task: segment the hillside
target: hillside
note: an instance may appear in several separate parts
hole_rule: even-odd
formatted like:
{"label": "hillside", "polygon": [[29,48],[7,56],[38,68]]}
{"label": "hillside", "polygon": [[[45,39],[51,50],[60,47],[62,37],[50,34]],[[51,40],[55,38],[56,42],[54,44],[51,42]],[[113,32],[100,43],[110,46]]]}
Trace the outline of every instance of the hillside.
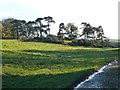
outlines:
{"label": "hillside", "polygon": [[110,39],[110,46],[115,47],[120,47],[120,40],[114,39]]}
{"label": "hillside", "polygon": [[22,42],[14,40],[0,40],[1,43],[2,41],[2,50],[1,48],[2,54],[2,70],[3,84],[3,88],[63,88],[72,87],[76,82],[81,80],[92,73],[99,68],[105,64],[113,60],[118,57],[118,48],[93,48],[77,47],[55,44],[44,43],[34,42]]}

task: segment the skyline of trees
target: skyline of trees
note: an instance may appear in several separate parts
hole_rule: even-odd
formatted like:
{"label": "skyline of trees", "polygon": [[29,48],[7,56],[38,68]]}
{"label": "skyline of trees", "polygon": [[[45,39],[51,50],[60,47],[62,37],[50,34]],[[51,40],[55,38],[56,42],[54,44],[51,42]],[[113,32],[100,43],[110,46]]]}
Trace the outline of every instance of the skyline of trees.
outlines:
{"label": "skyline of trees", "polygon": [[[23,36],[26,37],[45,37],[50,35],[51,34],[50,31],[51,30],[50,27],[52,23],[56,23],[55,22],[53,19],[53,17],[49,16],[47,17],[40,18],[42,17],[37,18],[35,21],[30,21],[26,22],[25,20],[20,20],[12,18],[10,18],[2,20],[2,27],[3,25],[2,32],[2,38],[14,38],[18,39]],[[64,23],[60,23],[57,32],[58,30],[57,36],[61,39],[62,39],[66,38],[70,40],[84,36],[84,39],[89,39],[98,40],[96,39],[104,40],[102,39],[106,38],[104,34],[104,31],[102,26],[94,27],[88,23],[84,22],[83,22],[80,24],[84,27],[79,28],[73,23],[68,23],[65,25]],[[79,31],[82,31],[82,33],[79,33]]]}
{"label": "skyline of trees", "polygon": [[82,27],[83,29],[81,37],[82,36],[84,35],[84,38],[87,39],[92,38],[94,40],[102,40],[107,37],[104,36],[104,31],[102,26],[94,27],[92,27],[89,23],[83,22],[80,24],[84,26]]}
{"label": "skyline of trees", "polygon": [[[12,18],[10,18],[2,20],[2,28],[3,26],[2,31],[2,38],[13,38],[17,39],[22,36],[29,37],[43,37],[43,35],[50,35],[50,29],[51,31],[50,26],[51,23],[55,23],[55,22],[51,16],[47,16],[49,17],[39,18],[38,18],[34,21],[30,21],[26,22],[25,20],[20,20]],[[43,24],[44,21],[44,23],[46,22],[47,24]]]}

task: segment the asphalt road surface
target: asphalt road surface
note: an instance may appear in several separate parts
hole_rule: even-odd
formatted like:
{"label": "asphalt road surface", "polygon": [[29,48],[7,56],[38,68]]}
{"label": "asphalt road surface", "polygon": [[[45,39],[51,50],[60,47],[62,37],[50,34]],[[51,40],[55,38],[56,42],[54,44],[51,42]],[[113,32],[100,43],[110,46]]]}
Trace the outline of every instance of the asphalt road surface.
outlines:
{"label": "asphalt road surface", "polygon": [[116,88],[120,90],[120,60],[116,60],[112,62],[107,65],[106,65],[102,68],[90,76],[89,78],[82,82],[76,87],[75,88],[74,90],[79,90],[83,88]]}

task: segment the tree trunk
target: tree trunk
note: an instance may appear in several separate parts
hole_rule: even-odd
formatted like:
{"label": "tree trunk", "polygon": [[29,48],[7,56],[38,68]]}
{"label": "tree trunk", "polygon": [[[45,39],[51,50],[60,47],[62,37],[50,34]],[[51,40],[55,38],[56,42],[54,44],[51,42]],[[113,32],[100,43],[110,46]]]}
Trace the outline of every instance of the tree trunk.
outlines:
{"label": "tree trunk", "polygon": [[40,37],[42,37],[42,31],[40,29]]}
{"label": "tree trunk", "polygon": [[17,29],[17,31],[17,41],[19,38],[18,34],[19,36],[18,31]]}

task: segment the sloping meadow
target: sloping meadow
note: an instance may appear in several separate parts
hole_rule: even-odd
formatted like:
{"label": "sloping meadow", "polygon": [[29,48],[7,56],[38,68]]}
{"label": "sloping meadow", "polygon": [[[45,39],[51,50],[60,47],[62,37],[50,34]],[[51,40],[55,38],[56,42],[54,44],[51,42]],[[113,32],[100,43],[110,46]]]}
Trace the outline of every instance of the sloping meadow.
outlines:
{"label": "sloping meadow", "polygon": [[118,58],[118,48],[89,48],[77,46],[71,46],[55,44],[44,43],[36,42],[22,42],[14,40],[1,40],[2,44],[2,50],[1,48],[2,54],[2,80],[3,88],[71,88],[73,85],[87,76],[93,73],[93,72],[109,62],[113,60]]}

